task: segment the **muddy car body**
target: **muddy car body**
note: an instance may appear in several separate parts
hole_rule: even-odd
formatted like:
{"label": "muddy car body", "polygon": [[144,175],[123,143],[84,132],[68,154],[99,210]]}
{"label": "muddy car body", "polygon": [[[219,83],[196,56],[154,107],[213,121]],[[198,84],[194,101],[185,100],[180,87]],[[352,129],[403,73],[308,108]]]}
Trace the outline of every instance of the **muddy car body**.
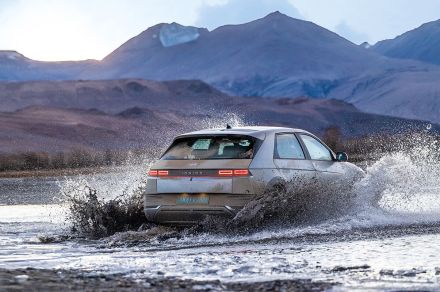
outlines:
{"label": "muddy car body", "polygon": [[148,220],[160,223],[179,224],[196,223],[208,215],[232,217],[257,195],[262,193],[266,189],[278,184],[300,177],[307,180],[312,179],[332,181],[350,174],[362,172],[359,168],[347,162],[347,155],[342,152],[335,153],[314,135],[304,130],[278,127],[242,127],[232,128],[228,127],[223,129],[202,130],[178,136],[160,159],[151,167],[144,196],[144,210]]}

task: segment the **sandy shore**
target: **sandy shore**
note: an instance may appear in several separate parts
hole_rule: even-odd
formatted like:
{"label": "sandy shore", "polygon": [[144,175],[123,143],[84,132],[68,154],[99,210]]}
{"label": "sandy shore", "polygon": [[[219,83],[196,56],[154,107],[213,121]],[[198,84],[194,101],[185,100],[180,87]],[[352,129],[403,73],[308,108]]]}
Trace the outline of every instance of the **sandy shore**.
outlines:
{"label": "sandy shore", "polygon": [[323,291],[331,288],[334,284],[295,279],[289,280],[279,280],[267,282],[251,282],[223,283],[219,281],[201,281],[185,280],[174,278],[149,278],[135,279],[120,275],[91,274],[79,271],[65,270],[20,269],[12,270],[0,269],[0,291]]}

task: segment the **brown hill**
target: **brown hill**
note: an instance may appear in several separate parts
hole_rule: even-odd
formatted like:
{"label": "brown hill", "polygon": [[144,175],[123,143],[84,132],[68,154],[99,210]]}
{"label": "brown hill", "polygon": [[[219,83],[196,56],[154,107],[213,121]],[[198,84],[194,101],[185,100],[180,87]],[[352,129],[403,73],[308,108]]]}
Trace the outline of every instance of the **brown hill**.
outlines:
{"label": "brown hill", "polygon": [[[174,135],[182,132],[209,127],[223,126],[237,115],[246,124],[275,125],[303,128],[320,134],[328,127],[335,126],[340,127],[344,136],[356,136],[374,133],[404,131],[411,129],[425,129],[426,123],[422,122],[369,114],[361,112],[352,105],[338,100],[324,100],[301,98],[266,99],[257,97],[230,97],[199,81],[185,81],[157,82],[142,80],[119,80],[117,81],[68,81],[20,83],[4,83],[0,84],[2,98],[8,106],[9,112],[4,111],[0,113],[0,153],[11,153],[35,151],[54,152],[78,149],[98,150],[115,149],[136,149],[153,151],[160,150],[167,145]],[[117,94],[106,94],[114,89]]]}

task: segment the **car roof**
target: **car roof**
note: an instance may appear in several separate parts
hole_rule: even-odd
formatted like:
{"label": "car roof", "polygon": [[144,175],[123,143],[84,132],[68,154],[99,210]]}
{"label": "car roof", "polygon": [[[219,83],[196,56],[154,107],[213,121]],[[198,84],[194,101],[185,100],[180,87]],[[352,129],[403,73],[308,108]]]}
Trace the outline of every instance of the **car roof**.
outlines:
{"label": "car roof", "polygon": [[300,132],[309,133],[306,131],[301,129],[282,127],[258,126],[242,126],[242,127],[220,128],[208,129],[191,132],[180,135],[178,137],[192,136],[207,135],[245,135],[254,137],[264,139],[265,135],[268,134],[284,132]]}

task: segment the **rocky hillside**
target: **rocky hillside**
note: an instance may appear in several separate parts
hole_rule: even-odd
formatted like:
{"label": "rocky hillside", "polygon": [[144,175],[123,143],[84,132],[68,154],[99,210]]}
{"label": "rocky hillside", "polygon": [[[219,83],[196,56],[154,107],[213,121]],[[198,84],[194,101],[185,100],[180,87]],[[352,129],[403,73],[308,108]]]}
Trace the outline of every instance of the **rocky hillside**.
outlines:
{"label": "rocky hillside", "polygon": [[[373,134],[425,129],[427,123],[360,112],[356,107],[345,102],[331,99],[288,98],[276,99],[266,99],[259,97],[230,97],[200,81],[180,81],[160,82],[131,79],[114,81],[49,81],[16,83],[5,83],[0,86],[3,100],[8,100],[8,111],[3,109],[0,115],[0,153],[72,151],[76,149],[97,150],[103,151],[109,149],[161,150],[179,133],[203,128],[222,127],[227,123],[234,124],[271,125],[303,128],[322,135],[326,128],[336,126],[340,128],[343,135],[349,137]],[[437,131],[435,124],[432,130]]]}
{"label": "rocky hillside", "polygon": [[425,62],[433,64],[440,65],[440,20],[427,23],[413,30],[407,32],[393,39],[381,41],[374,45],[371,49],[383,55],[394,58],[419,60]]}

